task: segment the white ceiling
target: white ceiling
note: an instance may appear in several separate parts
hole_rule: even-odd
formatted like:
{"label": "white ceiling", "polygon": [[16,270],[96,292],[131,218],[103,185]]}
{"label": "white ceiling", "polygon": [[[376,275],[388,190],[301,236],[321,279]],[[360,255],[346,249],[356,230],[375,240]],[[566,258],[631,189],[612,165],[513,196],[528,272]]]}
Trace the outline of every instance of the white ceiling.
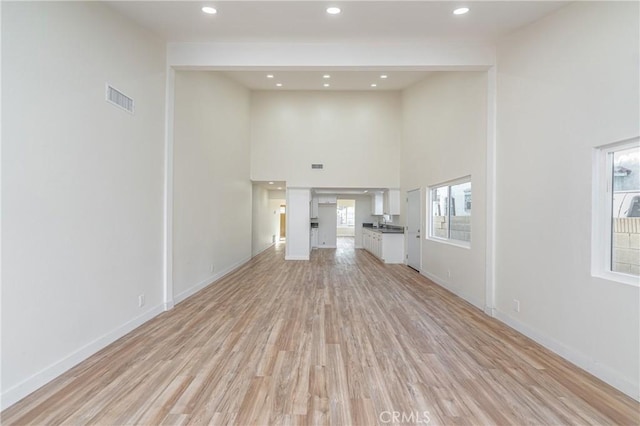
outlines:
{"label": "white ceiling", "polygon": [[[155,33],[168,42],[224,42],[351,43],[365,43],[372,49],[377,44],[442,42],[455,44],[463,42],[486,43],[545,16],[569,2],[543,1],[492,1],[464,0],[442,1],[355,0],[321,1],[308,0],[292,1],[201,0],[195,1],[106,1],[112,8]],[[427,71],[370,69],[366,70],[328,70],[302,70],[262,69],[258,71],[238,70],[224,70],[226,75],[252,90],[320,90],[325,91],[348,90],[402,90],[430,75]],[[470,7],[470,13],[456,17],[451,11],[462,5]],[[341,7],[342,11],[340,15],[328,15],[325,10],[329,5]],[[205,5],[214,6],[219,13],[213,15],[204,14],[200,8]],[[332,76],[328,81],[322,78],[326,72]],[[266,74],[273,74],[275,79],[267,79]],[[389,75],[387,79],[380,79],[381,74]]]}
{"label": "white ceiling", "polygon": [[[539,19],[568,2],[542,1],[488,1],[466,0],[444,1],[400,1],[396,0],[376,1],[349,0],[329,1],[280,1],[202,0],[197,1],[107,1],[110,6],[171,42],[264,42],[268,41],[307,42],[395,42],[441,40],[491,40],[508,33],[515,29]],[[206,15],[200,10],[203,5],[214,5],[219,13],[215,15]],[[324,10],[330,5],[337,5],[343,10],[340,15],[329,15]],[[471,9],[467,15],[453,16],[452,10],[463,5]]]}
{"label": "white ceiling", "polygon": [[[365,195],[377,192],[383,192],[385,188],[334,188],[313,188],[313,194],[320,195],[324,194],[337,195]],[[286,190],[286,181],[253,181],[252,183],[270,191]]]}
{"label": "white ceiling", "polygon": [[313,188],[313,194],[320,195],[324,194],[337,195],[370,195],[377,192],[381,193],[385,190],[382,188]]}
{"label": "white ceiling", "polygon": [[[322,72],[318,71],[229,71],[223,72],[230,78],[252,90],[320,90],[324,91],[365,90],[377,90],[381,91],[394,90],[402,90],[423,79],[432,72],[424,71],[334,71],[326,70]],[[269,73],[274,78],[266,78]],[[277,83],[282,83],[281,87],[276,86]],[[328,74],[331,78],[323,78]],[[376,84],[375,89],[370,84]],[[379,76],[386,75],[384,79]],[[330,84],[326,88],[324,84]]]}
{"label": "white ceiling", "polygon": [[271,191],[286,190],[286,182],[284,181],[253,181],[252,183],[257,185],[267,190]]}

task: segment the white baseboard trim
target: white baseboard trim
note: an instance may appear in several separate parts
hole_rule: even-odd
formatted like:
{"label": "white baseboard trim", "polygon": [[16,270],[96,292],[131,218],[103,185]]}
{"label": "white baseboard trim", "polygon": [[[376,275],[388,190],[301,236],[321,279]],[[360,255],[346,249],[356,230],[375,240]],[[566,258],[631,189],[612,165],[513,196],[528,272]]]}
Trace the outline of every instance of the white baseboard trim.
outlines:
{"label": "white baseboard trim", "polygon": [[495,318],[512,328],[535,341],[570,362],[590,373],[624,393],[635,400],[640,401],[640,382],[633,382],[610,367],[601,364],[596,360],[574,349],[569,347],[558,341],[545,335],[531,327],[498,310],[495,310]]}
{"label": "white baseboard trim", "polygon": [[270,244],[261,249],[259,249],[256,253],[252,254],[252,257],[254,257],[269,249],[275,245],[277,243],[270,243]]}
{"label": "white baseboard trim", "polygon": [[164,304],[161,304],[152,308],[144,313],[138,316],[73,352],[16,385],[3,392],[0,396],[0,410],[4,410],[59,376],[115,341],[138,327],[164,311]]}
{"label": "white baseboard trim", "polygon": [[446,283],[446,281],[437,276],[426,271],[420,271],[420,273],[435,283],[444,288],[468,302],[480,309],[484,311],[484,304],[481,302],[473,299],[458,289],[453,288]]}
{"label": "white baseboard trim", "polygon": [[[181,302],[196,293],[240,267],[246,263],[251,259],[249,258],[244,258],[238,262],[212,275],[204,280],[182,292],[174,296],[174,303],[177,304]],[[174,287],[175,289],[175,282]]]}
{"label": "white baseboard trim", "polygon": [[448,286],[444,280],[439,277],[422,270],[421,274],[446,289],[483,310],[487,315],[495,318],[510,327],[535,341],[570,362],[590,373],[634,399],[640,401],[640,383],[633,382],[610,367],[601,364],[597,361],[574,349],[569,347],[558,341],[547,336],[504,313],[494,308],[488,308],[477,301],[473,301],[461,292]]}
{"label": "white baseboard trim", "polygon": [[251,258],[247,258],[215,274],[198,284],[174,297],[171,301],[165,302],[153,308],[84,346],[60,360],[49,366],[18,384],[8,389],[0,395],[0,411],[7,408],[62,374],[89,357],[164,311],[172,309],[174,305],[214,282],[248,262]]}
{"label": "white baseboard trim", "polygon": [[309,256],[285,256],[285,260],[309,260]]}

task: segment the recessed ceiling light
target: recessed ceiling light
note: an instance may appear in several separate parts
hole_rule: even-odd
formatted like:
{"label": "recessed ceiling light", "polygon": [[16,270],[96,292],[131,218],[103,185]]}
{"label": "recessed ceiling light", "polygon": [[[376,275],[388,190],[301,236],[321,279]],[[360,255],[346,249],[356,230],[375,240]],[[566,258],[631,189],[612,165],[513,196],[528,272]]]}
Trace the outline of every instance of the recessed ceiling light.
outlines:
{"label": "recessed ceiling light", "polygon": [[330,84],[328,83],[324,83],[323,86],[326,87],[330,87]]}
{"label": "recessed ceiling light", "polygon": [[282,83],[276,83],[277,88],[278,87],[282,87]]}
{"label": "recessed ceiling light", "polygon": [[325,79],[328,79],[332,77],[328,74],[327,74],[323,75],[324,80]]}
{"label": "recessed ceiling light", "polygon": [[380,75],[380,78],[382,79],[386,79],[389,77],[386,75]]}
{"label": "recessed ceiling light", "polygon": [[274,78],[274,75],[272,74],[268,74],[266,77],[270,79]]}
{"label": "recessed ceiling light", "polygon": [[282,190],[282,187],[279,187],[276,189],[281,190]]}
{"label": "recessed ceiling light", "polygon": [[335,15],[341,13],[341,9],[337,7],[328,7],[326,10],[327,13],[330,14]]}
{"label": "recessed ceiling light", "polygon": [[274,183],[275,182],[271,181],[269,183],[268,181],[269,185],[273,185]]}
{"label": "recessed ceiling light", "polygon": [[465,13],[469,12],[469,8],[465,7],[460,8],[456,9],[453,12],[453,14],[458,15],[467,14]]}
{"label": "recessed ceiling light", "polygon": [[202,12],[209,14],[216,14],[217,12],[218,11],[214,8],[209,6],[202,7]]}
{"label": "recessed ceiling light", "polygon": [[371,86],[372,87],[377,87],[377,84],[376,83],[372,83]]}
{"label": "recessed ceiling light", "polygon": [[368,190],[364,190],[363,193],[368,193]]}

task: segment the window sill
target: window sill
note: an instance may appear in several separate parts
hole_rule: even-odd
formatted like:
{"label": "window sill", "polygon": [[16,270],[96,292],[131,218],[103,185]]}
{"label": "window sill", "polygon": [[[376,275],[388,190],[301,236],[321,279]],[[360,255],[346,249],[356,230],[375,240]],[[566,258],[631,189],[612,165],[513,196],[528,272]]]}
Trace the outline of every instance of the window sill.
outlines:
{"label": "window sill", "polygon": [[458,240],[445,239],[436,237],[428,236],[426,240],[453,246],[465,249],[469,249],[471,248],[471,244],[472,243]]}
{"label": "window sill", "polygon": [[615,282],[622,284],[636,287],[640,287],[640,277],[633,275],[623,273],[608,271],[600,271],[592,273],[593,277]]}

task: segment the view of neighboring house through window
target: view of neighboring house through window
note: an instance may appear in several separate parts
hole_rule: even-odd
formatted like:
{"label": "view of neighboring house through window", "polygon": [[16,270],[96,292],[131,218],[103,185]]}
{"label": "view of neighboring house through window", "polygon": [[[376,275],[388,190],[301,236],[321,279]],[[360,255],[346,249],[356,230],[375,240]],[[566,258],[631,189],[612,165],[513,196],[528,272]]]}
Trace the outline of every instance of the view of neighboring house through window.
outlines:
{"label": "view of neighboring house through window", "polygon": [[471,181],[470,176],[447,184],[437,185],[430,188],[430,222],[428,225],[429,233],[429,237],[436,240],[449,240],[466,243],[471,242],[471,210],[472,204]]}
{"label": "view of neighboring house through window", "polygon": [[445,239],[449,238],[449,229],[448,222],[449,224],[448,203],[448,194],[449,186],[442,186],[431,190],[432,208],[431,236]]}
{"label": "view of neighboring house through window", "polygon": [[607,162],[610,168],[607,173],[611,176],[611,231],[611,271],[634,275],[640,275],[640,149],[636,142],[635,146],[622,146],[617,149],[612,149],[607,152],[609,158]]}

